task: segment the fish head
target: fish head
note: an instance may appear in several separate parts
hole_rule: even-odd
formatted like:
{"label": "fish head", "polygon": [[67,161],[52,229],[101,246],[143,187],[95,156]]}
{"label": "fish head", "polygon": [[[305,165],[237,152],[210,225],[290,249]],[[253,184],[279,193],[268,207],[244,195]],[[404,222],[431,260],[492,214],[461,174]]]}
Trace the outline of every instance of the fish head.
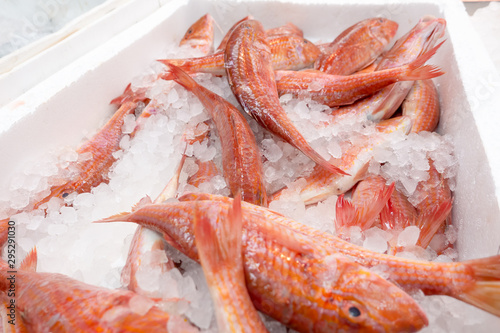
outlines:
{"label": "fish head", "polygon": [[370,20],[369,24],[369,28],[372,36],[379,40],[383,45],[387,45],[394,37],[397,31],[398,27],[398,23],[394,21],[385,18],[379,17]]}
{"label": "fish head", "polygon": [[75,186],[70,182],[66,182],[65,184],[52,186],[49,194],[40,200],[39,200],[34,204],[33,209],[37,209],[42,205],[50,201],[50,199],[54,198],[55,197],[59,198],[63,200],[67,197],[72,193],[75,192]]}
{"label": "fish head", "polygon": [[320,55],[321,51],[319,47],[307,39],[301,38],[301,41],[298,45],[300,48],[303,56],[305,68],[313,64]]}
{"label": "fish head", "polygon": [[[186,32],[184,36],[181,40],[179,44],[181,46],[185,45],[189,45],[193,47],[193,48],[204,47],[206,43],[210,43],[213,39],[214,31],[213,25],[214,21],[213,17],[209,14],[206,14],[193,24],[189,28]],[[210,49],[212,46],[210,44]]]}
{"label": "fish head", "polygon": [[418,23],[406,34],[397,40],[393,47],[385,54],[377,69],[383,69],[401,66],[415,60],[418,56],[434,47],[437,41],[444,36],[446,26],[446,22],[443,18],[438,18],[428,15],[420,19]]}
{"label": "fish head", "polygon": [[[376,274],[357,264],[344,262],[344,268],[338,275],[335,288],[342,291],[335,295],[339,316],[337,330],[348,332],[416,332],[428,324],[428,319],[423,311],[413,298],[398,287]],[[339,270],[339,262],[337,262],[337,270]]]}
{"label": "fish head", "polygon": [[214,22],[213,18],[209,13],[203,16],[192,25],[190,27],[185,34],[181,40],[180,45],[182,45],[187,42],[194,39],[202,39],[206,37],[213,29],[213,22]]}

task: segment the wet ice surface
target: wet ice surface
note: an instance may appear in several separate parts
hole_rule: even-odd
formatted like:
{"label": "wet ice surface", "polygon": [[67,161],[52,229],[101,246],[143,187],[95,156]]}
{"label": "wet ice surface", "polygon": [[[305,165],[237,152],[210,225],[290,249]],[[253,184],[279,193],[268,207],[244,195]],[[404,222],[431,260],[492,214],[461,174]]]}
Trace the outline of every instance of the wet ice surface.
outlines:
{"label": "wet ice surface", "polygon": [[[208,119],[200,102],[183,88],[171,82],[154,81],[154,76],[164,67],[153,63],[149,73],[132,79],[133,89],[152,85],[147,94],[157,106],[157,113],[141,122],[142,130],[130,139],[134,123],[132,117],[127,117],[123,126],[125,135],[120,144],[121,150],[114,154],[118,159],[109,173],[109,183],[97,186],[89,193],[73,194],[64,199],[73,206],[64,207],[62,199],[53,199],[46,204],[47,218],[40,210],[13,216],[17,226],[16,233],[19,249],[18,255],[21,259],[35,244],[39,255],[38,271],[58,272],[91,284],[112,288],[121,288],[120,276],[136,225],[131,223],[92,224],[93,221],[124,211],[130,211],[131,207],[146,195],[154,199],[171,178],[184,148],[181,139],[184,130]],[[374,160],[369,171],[380,174],[396,184],[397,188],[411,196],[418,182],[426,179],[427,157],[434,158],[437,169],[453,180],[456,165],[451,140],[436,134],[424,133],[420,135],[398,136],[393,141],[376,148]],[[182,262],[180,270],[176,268],[166,273],[153,269],[140,270],[137,276],[141,288],[166,299],[182,299],[165,304],[169,312],[186,316],[193,323],[207,332],[217,332],[214,310],[201,267],[177,251],[169,248],[167,257],[177,263]],[[327,158],[339,158],[345,149],[375,131],[374,124],[367,121],[348,118],[341,124],[322,126],[328,119],[325,106],[309,100],[298,100],[286,95],[281,97],[281,101],[289,116],[313,147]],[[285,186],[298,190],[306,184],[302,178],[310,173],[315,165],[305,155],[275,136],[261,129],[254,120],[246,116],[254,132],[263,156],[265,181],[269,194]],[[12,180],[10,197],[0,205],[0,216],[5,216],[9,211],[20,209],[47,193],[51,185],[57,183],[57,176],[68,163],[79,158],[73,148],[63,147],[42,161],[37,161]],[[456,241],[456,234],[452,228],[444,235],[435,238],[428,249],[417,248],[418,229],[409,227],[401,231],[388,232],[375,227],[363,232],[357,226],[348,229],[350,241],[380,253],[387,253],[393,240],[406,249],[397,256],[447,262],[457,257],[453,249],[437,254],[448,243]],[[425,310],[431,323],[426,332],[460,332],[480,325],[484,313],[458,301],[445,297],[415,295]],[[334,233],[335,204],[337,199],[334,195],[315,205],[305,206],[298,196],[272,202],[270,208],[323,231]],[[229,195],[224,179],[219,176],[197,188],[186,184],[186,178],[197,171],[192,156],[202,160],[214,160],[221,171],[220,142],[215,134],[208,139],[188,147],[185,153],[189,156],[181,176],[179,192],[200,191]],[[237,105],[225,79],[204,74],[195,76],[197,81]],[[264,318],[270,332],[287,332],[286,327],[269,318]],[[137,298],[131,305],[137,312],[145,311],[151,304]],[[172,47],[166,57],[187,57],[189,52]]]}

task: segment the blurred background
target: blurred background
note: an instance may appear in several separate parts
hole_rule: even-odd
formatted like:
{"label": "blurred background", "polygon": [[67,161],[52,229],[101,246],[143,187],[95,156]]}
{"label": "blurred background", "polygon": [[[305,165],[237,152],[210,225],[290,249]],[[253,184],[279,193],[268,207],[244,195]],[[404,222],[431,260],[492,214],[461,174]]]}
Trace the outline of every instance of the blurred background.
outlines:
{"label": "blurred background", "polygon": [[[71,21],[78,20],[84,13],[94,9],[94,19],[128,1],[124,0],[20,0],[0,0],[0,58],[5,56],[20,48],[54,32],[58,31]],[[500,73],[500,2],[494,1],[477,1],[464,1],[465,7],[472,21],[473,25],[477,31],[496,66]],[[100,14],[96,7],[101,7]]]}

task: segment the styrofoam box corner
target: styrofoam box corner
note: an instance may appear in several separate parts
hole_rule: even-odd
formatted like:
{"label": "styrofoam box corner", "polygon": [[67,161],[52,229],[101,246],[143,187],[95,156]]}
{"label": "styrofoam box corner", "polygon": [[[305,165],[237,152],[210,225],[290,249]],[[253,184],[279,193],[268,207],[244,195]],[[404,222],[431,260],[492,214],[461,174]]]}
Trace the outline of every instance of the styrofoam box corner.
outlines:
{"label": "styrofoam box corner", "polygon": [[147,70],[155,60],[162,57],[167,46],[179,40],[189,25],[206,12],[210,12],[224,32],[238,19],[250,14],[257,18],[268,28],[291,22],[302,28],[306,37],[313,41],[329,41],[347,27],[362,19],[375,16],[383,16],[399,22],[398,38],[415,25],[422,16],[429,14],[447,19],[446,42],[431,61],[441,67],[447,74],[436,79],[440,94],[442,114],[438,132],[452,136],[459,162],[456,190],[454,196],[453,222],[459,227],[458,245],[461,260],[498,254],[500,244],[500,216],[499,212],[500,172],[500,79],[471,25],[461,1],[438,0],[434,1],[413,0],[403,3],[382,0],[334,1],[245,1],[185,0],[168,2],[152,14],[51,76],[0,110],[0,155],[3,161],[0,165],[0,193],[7,193],[9,179],[27,163],[35,163],[37,158],[62,145],[77,146],[84,136],[96,130],[115,109],[108,102],[121,93],[131,79]]}

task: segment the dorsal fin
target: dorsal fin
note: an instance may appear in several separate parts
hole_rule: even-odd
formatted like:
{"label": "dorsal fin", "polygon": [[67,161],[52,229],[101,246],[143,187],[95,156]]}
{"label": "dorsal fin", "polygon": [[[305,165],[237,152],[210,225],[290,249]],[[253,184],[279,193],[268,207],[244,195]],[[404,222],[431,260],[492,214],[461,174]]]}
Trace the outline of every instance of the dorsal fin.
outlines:
{"label": "dorsal fin", "polygon": [[151,204],[153,203],[151,199],[148,195],[147,195],[138,201],[132,208],[132,212],[133,212],[141,208],[146,205]]}

